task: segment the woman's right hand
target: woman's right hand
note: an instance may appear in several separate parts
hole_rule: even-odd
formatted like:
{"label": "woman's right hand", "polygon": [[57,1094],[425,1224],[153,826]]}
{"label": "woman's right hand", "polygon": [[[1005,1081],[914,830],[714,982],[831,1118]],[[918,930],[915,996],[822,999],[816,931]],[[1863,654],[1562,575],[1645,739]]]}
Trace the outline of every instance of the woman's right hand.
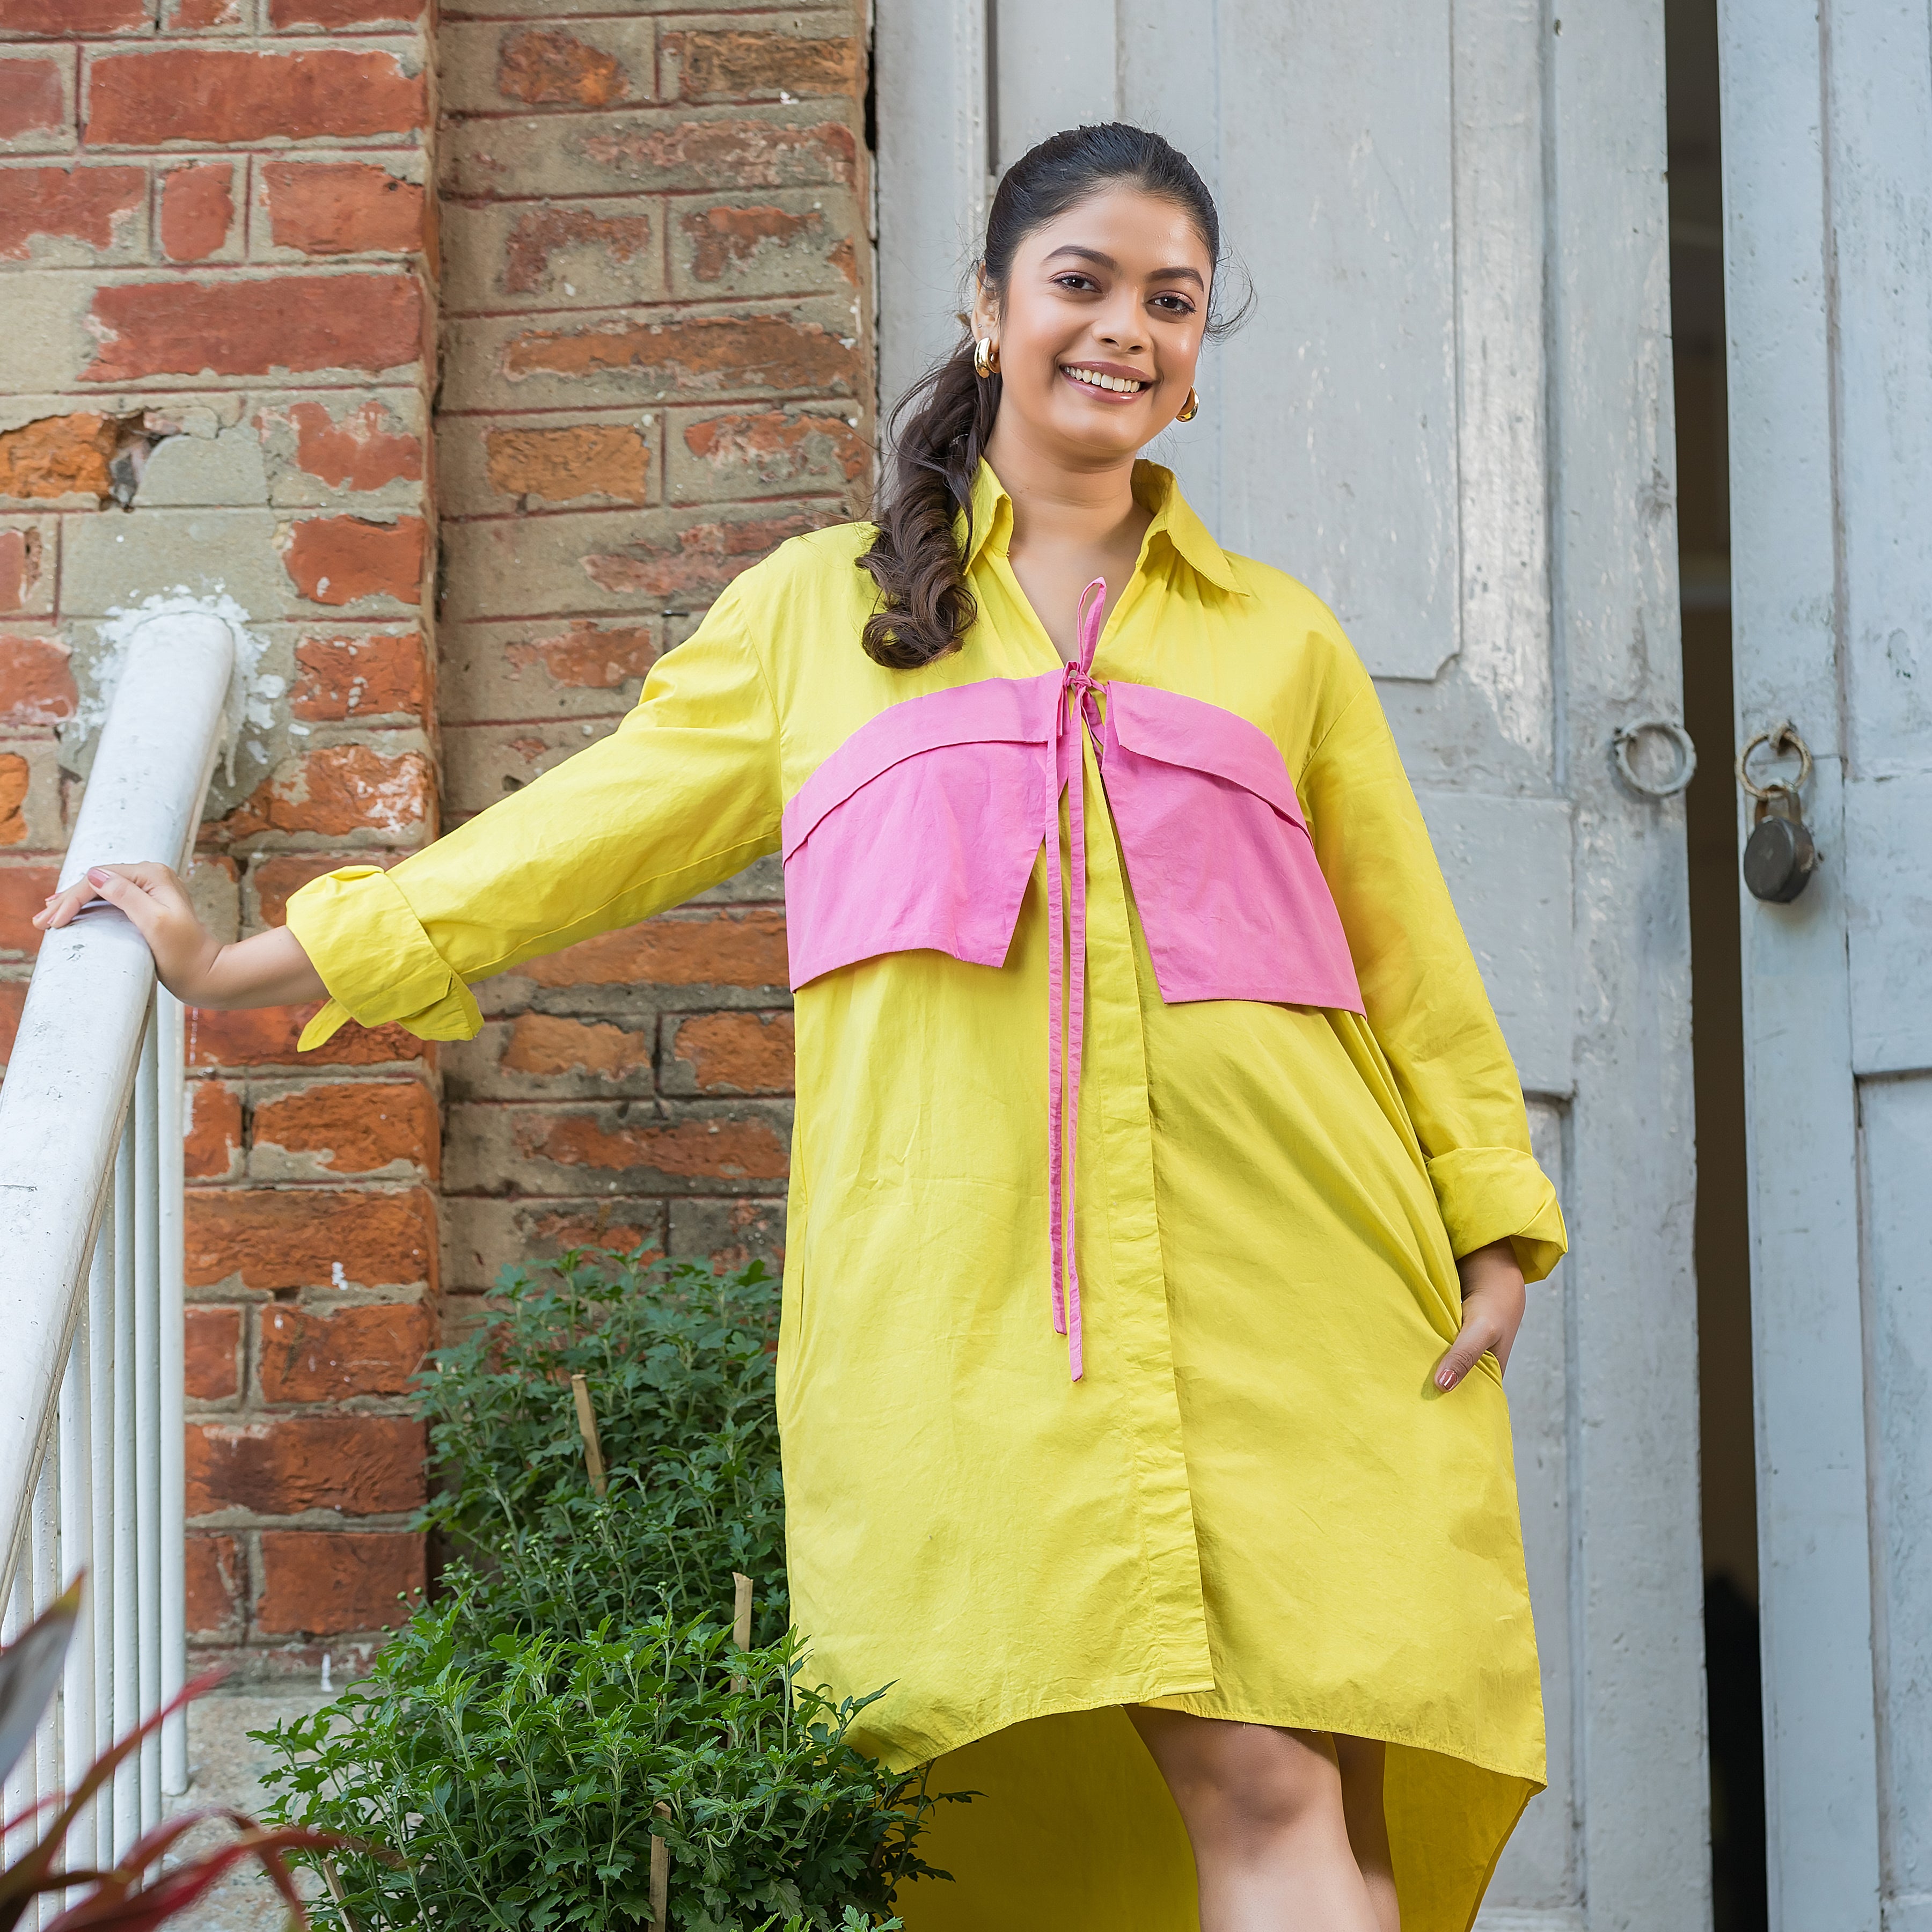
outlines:
{"label": "woman's right hand", "polygon": [[183,1004],[206,1008],[245,1007],[310,1002],[326,997],[326,988],[298,942],[286,928],[275,928],[235,944],[222,945],[203,927],[181,881],[169,867],[157,862],[104,866],[90,869],[82,880],[49,898],[32,923],[45,931],[66,926],[91,899],[103,899],[122,912],[149,944],[161,983]]}

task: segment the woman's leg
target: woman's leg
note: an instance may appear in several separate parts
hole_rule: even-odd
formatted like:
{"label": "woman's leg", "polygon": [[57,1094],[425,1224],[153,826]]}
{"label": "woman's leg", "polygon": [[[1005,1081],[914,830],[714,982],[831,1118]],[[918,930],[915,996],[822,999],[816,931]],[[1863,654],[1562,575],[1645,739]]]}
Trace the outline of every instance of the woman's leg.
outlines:
{"label": "woman's leg", "polygon": [[1202,1932],[1384,1932],[1351,1845],[1340,1772],[1333,1743],[1321,1734],[1214,1719],[1144,1706],[1127,1706],[1127,1714],[1155,1760],[1178,1805],[1194,1851],[1198,1880]]}
{"label": "woman's leg", "polygon": [[1349,1843],[1373,1905],[1379,1932],[1400,1932],[1400,1914],[1387,1828],[1383,1786],[1385,1747],[1381,1741],[1336,1735],[1333,1740],[1337,1754],[1345,1819]]}

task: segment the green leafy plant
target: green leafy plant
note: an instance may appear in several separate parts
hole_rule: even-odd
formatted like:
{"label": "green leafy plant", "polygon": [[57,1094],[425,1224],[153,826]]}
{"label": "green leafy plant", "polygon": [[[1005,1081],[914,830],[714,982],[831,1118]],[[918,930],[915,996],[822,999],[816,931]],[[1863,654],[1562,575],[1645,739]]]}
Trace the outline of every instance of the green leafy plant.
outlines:
{"label": "green leafy plant", "polygon": [[[337,1859],[317,1922],[346,1932],[641,1931],[650,1922],[651,1839],[670,1852],[668,1924],[682,1932],[845,1932],[884,1924],[899,1886],[932,1873],[915,1849],[935,1798],[920,1776],[893,1774],[848,1742],[848,1727],[870,1698],[834,1703],[812,1686],[808,1656],[788,1622],[773,1382],[778,1290],[760,1266],[730,1273],[584,1250],[504,1276],[499,1319],[434,1358],[422,1384],[434,1447],[450,1486],[425,1516],[459,1550],[440,1601],[416,1612],[379,1655],[372,1677],[315,1715],[257,1735],[280,1751],[278,1819],[325,1826],[403,1854],[400,1866],[362,1852]],[[592,1480],[570,1383],[583,1376],[608,1474],[602,1494]],[[753,1646],[733,1642],[731,1572],[753,1580]]]}
{"label": "green leafy plant", "polygon": [[[84,1886],[87,1894],[46,1923],[46,1932],[148,1932],[196,1903],[236,1864],[251,1859],[259,1862],[290,1908],[290,1924],[298,1929],[307,1923],[286,1856],[364,1849],[340,1836],[298,1826],[265,1831],[241,1813],[198,1810],[178,1813],[142,1835],[109,1870],[63,1868],[58,1862],[67,1836],[86,1803],[104,1792],[117,1770],[169,1717],[219,1679],[213,1671],[197,1679],[96,1761],[71,1792],[52,1796],[42,1808],[51,1814],[48,1826],[33,1847],[0,1872],[0,1932],[13,1932],[38,1898]],[[52,1697],[80,1610],[82,1585],[77,1580],[13,1645],[0,1648],[0,1779],[4,1779],[28,1743]],[[224,1818],[240,1834],[225,1844],[159,1869],[188,1832],[212,1816]],[[0,1835],[9,1835],[24,1820],[5,1820]]]}

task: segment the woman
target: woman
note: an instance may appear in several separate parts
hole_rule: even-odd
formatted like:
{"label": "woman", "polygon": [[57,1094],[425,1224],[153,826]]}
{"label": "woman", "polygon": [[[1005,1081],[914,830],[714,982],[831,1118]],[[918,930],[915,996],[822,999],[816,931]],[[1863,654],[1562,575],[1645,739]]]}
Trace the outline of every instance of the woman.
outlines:
{"label": "woman", "polygon": [[[951,1754],[936,1783],[982,1794],[946,1814],[930,1856],[958,1879],[906,1901],[915,1928],[1183,1927],[1213,1932],[1462,1929],[1544,1763],[1537,1670],[1501,1379],[1524,1298],[1564,1244],[1555,1195],[1532,1158],[1520,1089],[1367,676],[1324,608],[1280,572],[1222,552],[1141,447],[1192,415],[1220,249],[1216,212],[1196,171],[1157,136],[1116,125],[1056,136],[1008,172],[991,212],[973,333],[913,399],[882,520],[800,537],[730,586],[695,636],[658,664],[622,728],[394,871],[347,867],[294,896],[285,929],[217,946],[164,868],[133,865],[89,874],[150,939],[166,984],[197,1005],[327,1000],[304,1046],[353,1018],[459,1039],[481,1025],[469,982],[675,904],[776,848],[785,854],[799,1070],[780,1372],[794,1612],[835,1692],[892,1688],[864,1714],[866,1745],[900,1764]],[[86,886],[50,902],[42,924],[70,918]]]}

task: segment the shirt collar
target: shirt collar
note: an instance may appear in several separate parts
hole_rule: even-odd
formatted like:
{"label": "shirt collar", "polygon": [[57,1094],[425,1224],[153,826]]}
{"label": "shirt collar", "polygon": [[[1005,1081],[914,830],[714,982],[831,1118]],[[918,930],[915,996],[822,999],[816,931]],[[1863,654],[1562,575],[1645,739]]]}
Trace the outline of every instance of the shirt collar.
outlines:
{"label": "shirt collar", "polygon": [[[1220,589],[1240,596],[1248,593],[1232,562],[1186,502],[1171,470],[1150,461],[1138,460],[1133,471],[1133,489],[1138,500],[1154,514],[1148,535],[1162,537],[1202,579]],[[998,529],[1002,548],[1010,537],[1012,512],[1010,497],[988,464],[982,458],[975,479],[972,497],[971,542],[964,561],[968,572]],[[956,518],[956,534],[963,537],[963,518]]]}

